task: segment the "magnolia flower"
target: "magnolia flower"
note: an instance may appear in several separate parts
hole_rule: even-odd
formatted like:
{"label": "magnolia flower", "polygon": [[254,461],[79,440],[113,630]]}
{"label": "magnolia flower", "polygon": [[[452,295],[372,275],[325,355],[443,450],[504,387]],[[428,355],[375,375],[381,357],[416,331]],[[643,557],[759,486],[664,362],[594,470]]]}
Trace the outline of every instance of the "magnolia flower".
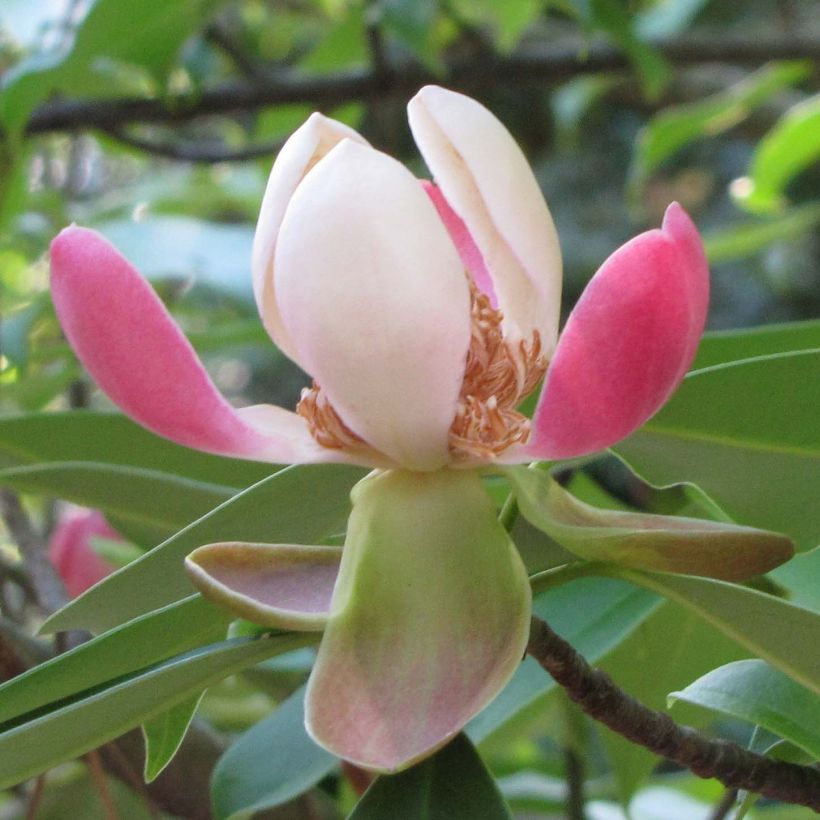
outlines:
{"label": "magnolia flower", "polygon": [[116,567],[96,552],[92,544],[92,538],[99,537],[109,540],[121,540],[120,534],[110,526],[100,511],[80,507],[69,510],[60,516],[49,540],[48,549],[49,558],[66,587],[69,597],[75,598],[114,571]]}
{"label": "magnolia flower", "polygon": [[[480,104],[460,94],[427,86],[408,105],[411,130],[435,181],[422,183],[395,160],[369,146],[356,131],[316,113],[289,139],[274,164],[261,210],[252,256],[254,291],[263,323],[275,344],[314,379],[295,411],[264,405],[235,410],[219,395],[190,346],[148,284],[102,237],[84,228],[68,227],[52,244],[53,299],[67,337],[98,384],[128,415],[157,433],[182,444],[215,453],[279,463],[346,462],[376,468],[356,488],[344,547],[223,543],[201,547],[187,559],[190,576],[205,593],[260,624],[280,628],[325,630],[306,694],[306,724],[315,740],[341,757],[372,770],[391,771],[407,766],[442,745],[495,696],[511,677],[526,647],[530,613],[528,576],[482,482],[481,472],[507,464],[576,457],[610,446],[637,428],[665,402],[692,362],[707,310],[708,271],[698,231],[678,204],[669,207],[661,229],[647,231],[621,247],[599,268],[559,335],[561,256],[552,219],[524,156],[506,129]],[[519,404],[543,379],[544,384],[532,422],[518,411]]]}

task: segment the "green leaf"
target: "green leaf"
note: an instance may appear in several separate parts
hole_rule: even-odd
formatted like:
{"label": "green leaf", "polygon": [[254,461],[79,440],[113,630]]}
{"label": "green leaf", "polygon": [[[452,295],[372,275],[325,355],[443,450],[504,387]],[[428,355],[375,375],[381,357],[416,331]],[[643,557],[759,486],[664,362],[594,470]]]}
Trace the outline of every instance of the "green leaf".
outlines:
{"label": "green leaf", "polygon": [[782,671],[795,681],[820,694],[820,654],[816,651],[820,639],[820,614],[745,587],[708,579],[682,576],[654,574],[600,566],[601,573],[622,577],[675,601],[692,611],[754,653]]}
{"label": "green leaf", "polygon": [[49,703],[73,696],[198,646],[220,639],[227,628],[229,616],[197,594],[183,600],[135,619],[25,672],[0,686],[0,724],[4,724],[27,713],[42,709]]}
{"label": "green leaf", "polygon": [[[667,600],[641,624],[628,638],[605,657],[598,665],[612,676],[619,686],[649,708],[664,711],[668,692],[719,665],[747,656],[747,652],[735,642],[678,604]],[[657,765],[657,755],[600,725],[599,731],[617,780],[623,805],[627,805],[636,790]],[[649,664],[653,673],[646,674]]]}
{"label": "green leaf", "polygon": [[261,480],[276,470],[276,466],[206,454],[174,443],[147,431],[123,415],[85,410],[51,413],[37,413],[0,418],[0,455],[20,464],[66,461],[86,461],[137,467],[188,477],[196,480],[241,490]]}
{"label": "green leaf", "polygon": [[714,263],[743,258],[757,254],[774,243],[787,241],[811,232],[820,222],[820,203],[811,203],[804,206],[792,208],[784,213],[769,218],[734,224],[722,229],[704,234],[703,238],[707,256],[710,262]]}
{"label": "green leaf", "polygon": [[268,716],[238,738],[222,757],[214,770],[212,782],[212,796],[215,815],[218,820],[238,820],[249,817],[256,812],[275,807],[292,799],[312,787],[337,765],[336,758],[315,744],[306,733],[304,726],[304,686],[300,688]]}
{"label": "green leaf", "polygon": [[719,134],[735,125],[779,91],[802,80],[812,72],[811,64],[805,61],[793,61],[767,65],[717,94],[695,102],[666,107],[649,121],[638,136],[631,174],[635,183],[641,183],[665,160],[695,140]]}
{"label": "green leaf", "polygon": [[305,636],[285,634],[254,639],[233,639],[201,648],[171,659],[65,705],[56,704],[54,710],[0,733],[0,788],[6,788],[38,774],[62,762],[84,754],[186,700],[216,682],[260,661],[305,644]]}
{"label": "green leaf", "polygon": [[156,779],[175,756],[195,715],[204,692],[201,692],[180,703],[158,716],[144,723],[142,727],[145,744],[144,780],[148,784]]}
{"label": "green leaf", "polygon": [[349,494],[351,488],[364,473],[362,469],[336,465],[312,465],[284,469],[235,496],[141,558],[115,573],[53,615],[42,628],[52,630],[80,628],[101,631],[190,594],[193,589],[184,571],[184,557],[194,549],[204,544],[230,540],[262,541],[280,543],[318,543],[331,534],[343,531],[350,507]]}
{"label": "green leaf", "polygon": [[757,213],[770,213],[783,207],[785,189],[792,179],[820,158],[820,95],[816,95],[790,108],[780,119],[771,131],[759,142],[752,159],[748,176],[737,180],[731,185],[731,191],[738,203],[747,210]]}
{"label": "green leaf", "polygon": [[683,701],[761,726],[802,748],[816,760],[820,759],[820,731],[817,696],[762,660],[747,659],[724,665],[707,673],[681,691],[673,691],[668,698],[670,705],[678,701]]}
{"label": "green leaf", "polygon": [[[636,629],[661,602],[656,596],[614,579],[584,578],[547,590],[533,599],[533,612],[545,620],[591,662],[595,663]],[[481,742],[512,721],[524,720],[530,709],[537,709],[557,684],[530,658],[526,657],[507,686],[493,702],[470,722],[466,731],[474,742]]]}
{"label": "green leaf", "polygon": [[766,572],[793,556],[793,546],[787,537],[773,533],[710,520],[600,509],[575,498],[544,471],[519,466],[505,469],[521,511],[529,521],[563,546],[583,559],[605,561],[635,568],[706,576],[732,580],[744,580]]}
{"label": "green leaf", "polygon": [[379,777],[370,787],[349,816],[348,820],[382,820],[387,817],[397,820],[484,820],[512,820],[512,816],[499,791],[495,782],[469,740],[461,734],[434,756],[399,774]]}
{"label": "green leaf", "polygon": [[767,325],[759,327],[709,332],[703,336],[692,369],[698,370],[718,364],[781,353],[820,348],[820,319],[806,321]]}
{"label": "green leaf", "polygon": [[820,538],[820,525],[816,513],[816,478],[820,473],[820,415],[817,411],[817,385],[820,380],[820,350],[807,350],[794,353],[755,358],[699,370],[689,374],[668,404],[638,431],[614,448],[637,472],[653,484],[670,484],[685,479],[700,485],[736,522],[790,535],[800,550],[815,546]]}
{"label": "green leaf", "polygon": [[0,483],[22,491],[50,495],[103,511],[124,537],[147,546],[155,545],[232,497],[236,491],[232,488],[209,484],[156,471],[109,464],[74,462],[55,463],[0,469]]}
{"label": "green leaf", "polygon": [[0,102],[0,116],[10,131],[20,133],[32,110],[42,101],[54,93],[62,91],[85,96],[100,94],[117,88],[118,84],[110,63],[119,63],[140,66],[162,81],[167,75],[186,39],[201,27],[219,4],[218,0],[142,0],[138,4],[125,0],[94,0],[67,47],[63,52],[35,54],[19,63],[6,77]]}

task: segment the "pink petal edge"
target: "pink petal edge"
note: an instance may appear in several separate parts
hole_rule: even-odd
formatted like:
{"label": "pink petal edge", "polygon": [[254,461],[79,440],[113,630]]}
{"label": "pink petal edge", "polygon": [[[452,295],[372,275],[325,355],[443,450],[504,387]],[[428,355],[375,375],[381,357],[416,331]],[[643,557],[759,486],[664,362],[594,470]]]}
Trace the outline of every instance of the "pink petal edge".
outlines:
{"label": "pink petal edge", "polygon": [[289,462],[330,460],[311,438],[305,424],[296,425],[291,418],[283,419],[281,434],[275,434],[272,422],[264,432],[249,424],[219,393],[193,349],[150,285],[104,237],[92,230],[72,225],[61,232],[51,244],[51,280],[53,301],[61,325],[76,354],[104,392],[128,415],[150,430],[177,443],[203,451],[263,461]]}
{"label": "pink petal edge", "polygon": [[709,274],[703,245],[695,226],[681,206],[673,202],[666,211],[662,228],[645,232],[626,243],[605,261],[581,296],[560,337],[533,420],[533,437],[520,456],[545,459],[572,458],[603,449],[625,438],[659,410],[679,384],[696,354],[708,310]]}

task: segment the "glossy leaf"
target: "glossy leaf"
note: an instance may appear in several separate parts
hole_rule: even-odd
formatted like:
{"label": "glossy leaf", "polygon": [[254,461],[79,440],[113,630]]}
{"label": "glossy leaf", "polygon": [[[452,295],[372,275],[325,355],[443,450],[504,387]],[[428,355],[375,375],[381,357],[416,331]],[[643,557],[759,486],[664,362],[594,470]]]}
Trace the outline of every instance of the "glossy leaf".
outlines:
{"label": "glossy leaf", "polygon": [[815,546],[820,540],[820,527],[816,513],[816,477],[820,472],[820,415],[816,411],[817,384],[820,379],[820,349],[749,359],[695,371],[688,376],[667,405],[640,430],[613,448],[641,475],[654,484],[669,484],[684,479],[698,484],[738,523],[784,533],[795,539],[798,550]]}
{"label": "glossy leaf", "polygon": [[197,594],[156,611],[149,613],[88,641],[10,680],[0,687],[0,725],[6,724],[13,719],[44,707],[49,703],[81,693],[200,645],[212,642],[224,636],[229,619],[214,606]]}
{"label": "glossy leaf", "polygon": [[199,692],[189,698],[143,724],[142,728],[145,744],[144,780],[149,783],[156,779],[175,756],[195,715],[203,694]]}
{"label": "glossy leaf", "polygon": [[793,680],[816,693],[820,693],[820,654],[816,651],[820,638],[820,614],[794,605],[783,600],[749,588],[709,579],[661,574],[654,574],[617,569],[618,575],[676,601],[692,611],[748,649],[786,674]]}
{"label": "glossy leaf", "polygon": [[81,628],[102,631],[151,609],[157,608],[189,594],[193,589],[184,571],[184,557],[194,549],[204,544],[232,539],[292,543],[316,543],[331,534],[342,531],[349,511],[349,493],[352,486],[363,475],[363,470],[339,465],[289,467],[242,492],[189,526],[135,562],[117,572],[51,617],[45,625],[50,630]]}
{"label": "glossy leaf", "polygon": [[758,145],[753,156],[748,176],[734,182],[731,190],[740,205],[751,211],[761,213],[776,211],[783,206],[785,189],[793,178],[820,158],[820,95],[816,95],[790,108]]}
{"label": "glossy leaf", "polygon": [[235,639],[201,648],[166,661],[64,705],[55,704],[56,708],[0,734],[0,788],[6,788],[97,747],[186,700],[210,685],[260,661],[299,646],[304,637],[285,635],[252,639]]}
{"label": "glossy leaf", "polygon": [[118,465],[89,462],[58,462],[54,463],[0,469],[0,483],[22,491],[50,495],[88,507],[98,509],[107,514],[123,536],[150,548],[231,498],[236,492],[233,488],[210,484],[166,473]]}
{"label": "glossy leaf", "polygon": [[512,816],[492,777],[470,742],[464,735],[460,735],[434,756],[399,774],[379,777],[370,787],[349,816],[348,820],[382,820],[387,817],[405,820],[470,820],[511,820]]}
{"label": "glossy leaf", "polygon": [[292,799],[313,786],[337,766],[337,759],[317,745],[308,736],[304,727],[304,687],[301,687],[267,717],[260,721],[236,740],[222,757],[214,770],[212,792],[214,810],[217,820],[238,820],[249,817],[254,813],[275,807]]}
{"label": "glossy leaf", "polygon": [[506,469],[521,511],[529,521],[563,546],[585,559],[611,562],[636,568],[701,575],[729,580],[742,580],[764,573],[789,559],[794,549],[788,538],[777,534],[704,519],[652,515],[643,513],[598,509],[576,498],[559,485],[547,472],[522,467]]}
{"label": "glossy leaf", "polygon": [[769,324],[758,327],[733,330],[707,332],[702,339],[696,358],[693,364],[693,371],[728,362],[783,353],[820,348],[820,319],[779,324]]}
{"label": "glossy leaf", "polygon": [[764,661],[746,658],[708,672],[681,691],[673,691],[668,698],[670,705],[678,701],[683,701],[761,726],[799,746],[816,760],[820,760],[820,726],[818,722],[818,701],[816,695]]}
{"label": "glossy leaf", "polygon": [[[67,48],[61,52],[35,54],[18,64],[7,78],[0,104],[0,115],[11,132],[19,131],[36,105],[53,93],[68,90],[88,96],[117,88],[116,74],[111,71],[111,62],[118,62],[140,65],[159,78],[165,77],[185,40],[201,26],[218,4],[217,0],[196,0],[186,3],[168,3],[163,0],[146,0],[135,6],[123,0],[94,0]],[[108,58],[108,72],[102,68],[106,62],[103,58]]]}
{"label": "glossy leaf", "polygon": [[269,476],[276,468],[271,465],[210,455],[178,445],[151,433],[120,414],[83,410],[18,415],[0,418],[0,455],[19,465],[61,462],[93,462],[141,468],[185,477],[239,491]]}
{"label": "glossy leaf", "polygon": [[[584,578],[549,589],[534,597],[533,604],[534,614],[544,619],[591,663],[595,663],[633,632],[661,602],[657,596],[614,579],[602,578]],[[478,743],[538,706],[557,685],[532,658],[526,657],[505,689],[468,725],[467,732],[471,739]]]}

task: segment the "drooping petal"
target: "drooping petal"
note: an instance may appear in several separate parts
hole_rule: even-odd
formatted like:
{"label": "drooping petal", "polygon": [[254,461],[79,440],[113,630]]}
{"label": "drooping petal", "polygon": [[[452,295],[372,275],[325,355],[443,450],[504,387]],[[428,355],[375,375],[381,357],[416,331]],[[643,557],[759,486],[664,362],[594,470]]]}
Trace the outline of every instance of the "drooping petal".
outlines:
{"label": "drooping petal", "polygon": [[352,513],[330,615],[306,695],[306,726],[316,741],[339,756],[365,768],[387,772],[404,768],[444,744],[501,690],[520,662],[528,636],[531,601],[526,571],[475,471],[439,471],[424,473],[389,471],[367,477],[354,489]]}
{"label": "drooping petal", "polygon": [[545,353],[551,353],[556,340],[559,320],[562,269],[560,249],[554,224],[538,185],[523,153],[507,130],[484,106],[464,95],[433,86],[426,86],[408,104],[409,123],[416,142],[446,200],[463,221],[475,241],[493,281],[498,304],[505,317],[505,334],[512,339],[530,337],[535,329],[540,332]]}
{"label": "drooping petal", "polygon": [[519,466],[506,469],[520,509],[530,523],[572,552],[589,561],[603,561],[639,569],[695,575],[733,581],[743,581],[767,572],[792,558],[795,546],[786,535],[730,523],[692,518],[600,509],[575,498],[547,473]]}
{"label": "drooping petal", "polygon": [[282,322],[273,286],[275,248],[281,223],[293,193],[303,178],[315,164],[343,139],[351,139],[367,146],[366,140],[350,127],[317,113],[311,115],[303,125],[292,134],[280,151],[273,165],[262,202],[253,244],[252,255],[253,288],[259,312],[265,327],[276,345],[291,358],[295,358],[295,351]]}
{"label": "drooping petal", "polygon": [[279,425],[269,424],[264,432],[244,420],[217,391],[191,346],[149,284],[103,237],[91,230],[72,226],[61,232],[51,245],[51,282],[54,305],[65,334],[83,364],[114,403],[143,426],[178,443],[201,450],[259,460],[286,462],[333,460],[312,439],[305,423],[294,414],[279,410]]}
{"label": "drooping petal", "polygon": [[401,465],[411,469],[436,469],[449,461],[447,439],[461,385],[470,335],[469,287],[460,260],[434,208],[415,178],[395,160],[351,141],[343,141],[315,166],[295,192],[281,226],[276,252],[276,295],[284,323],[306,370],[316,379],[343,421],[356,434]]}
{"label": "drooping petal", "polygon": [[338,574],[342,551],[340,547],[227,542],[207,545],[197,548],[185,559],[185,567],[191,580],[204,595],[216,603],[229,609],[239,616],[265,627],[306,631],[321,630],[326,622],[333,590]]}
{"label": "drooping petal", "polygon": [[679,384],[694,357],[705,322],[708,305],[708,267],[700,238],[693,223],[678,204],[669,206],[661,230],[651,230],[632,239],[610,256],[591,280],[569,318],[547,373],[544,388],[534,417],[532,439],[522,455],[542,459],[569,458],[600,450],[622,439],[650,418],[665,402]]}

